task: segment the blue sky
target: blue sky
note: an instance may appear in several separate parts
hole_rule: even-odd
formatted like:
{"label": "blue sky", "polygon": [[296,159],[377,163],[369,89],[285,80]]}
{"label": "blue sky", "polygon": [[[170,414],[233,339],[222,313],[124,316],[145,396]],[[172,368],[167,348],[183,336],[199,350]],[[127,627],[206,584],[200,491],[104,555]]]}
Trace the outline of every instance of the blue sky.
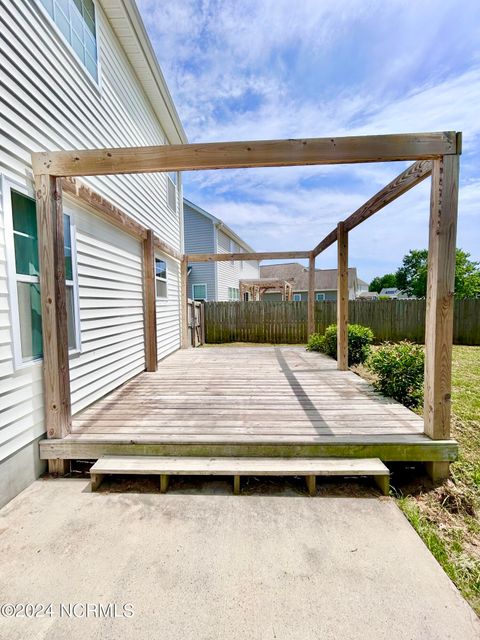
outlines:
{"label": "blue sky", "polygon": [[[414,2],[391,0],[168,0],[138,0],[141,12],[190,142],[352,135],[450,130],[463,130],[458,245],[480,260],[480,0],[421,0]],[[331,230],[403,169],[406,163],[391,163],[326,167],[296,167],[186,173],[184,177],[184,195],[223,220],[257,250],[309,250]],[[350,233],[350,266],[355,266],[364,280],[396,269],[408,249],[427,247],[429,184],[427,180]],[[333,246],[317,259],[318,268],[335,267],[336,250]]]}

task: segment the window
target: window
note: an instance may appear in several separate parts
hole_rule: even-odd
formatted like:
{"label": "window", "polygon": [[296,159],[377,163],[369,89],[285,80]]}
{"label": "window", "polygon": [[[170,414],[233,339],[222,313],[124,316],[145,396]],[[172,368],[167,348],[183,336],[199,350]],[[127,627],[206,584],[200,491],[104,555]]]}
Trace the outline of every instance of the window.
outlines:
{"label": "window", "polygon": [[155,258],[155,273],[156,295],[157,298],[167,298],[167,266],[165,261],[157,258]]}
{"label": "window", "polygon": [[293,296],[293,301],[301,301],[302,298],[300,293],[294,293]]}
{"label": "window", "polygon": [[239,294],[239,288],[229,287],[228,290],[228,300],[231,301],[236,301],[240,299]]}
{"label": "window", "polygon": [[325,293],[316,292],[315,295],[315,300],[318,301],[325,301]]}
{"label": "window", "polygon": [[203,301],[207,299],[207,285],[205,284],[193,284],[192,287],[192,295],[193,299],[199,301]]}
{"label": "window", "polygon": [[75,52],[91,76],[96,80],[98,79],[95,10],[93,0],[39,0],[42,4]]}
{"label": "window", "polygon": [[75,229],[72,224],[70,216],[64,213],[64,244],[65,266],[66,299],[67,311],[67,323],[68,345],[70,351],[76,350],[80,350],[80,330],[78,300],[79,300],[76,273],[75,254],[73,249],[75,236]]}
{"label": "window", "polygon": [[[14,264],[11,269],[16,289],[16,300],[12,300],[12,322],[14,329],[14,344],[16,361],[20,364],[42,358],[42,329],[38,250],[38,241],[35,200],[19,192],[11,189],[11,202]],[[69,215],[64,215],[67,320],[68,342],[69,350],[76,350],[80,348],[80,332],[78,310],[78,294],[73,246],[74,232]]]}
{"label": "window", "polygon": [[167,194],[168,206],[175,212],[177,208],[177,175],[175,172],[167,173]]}

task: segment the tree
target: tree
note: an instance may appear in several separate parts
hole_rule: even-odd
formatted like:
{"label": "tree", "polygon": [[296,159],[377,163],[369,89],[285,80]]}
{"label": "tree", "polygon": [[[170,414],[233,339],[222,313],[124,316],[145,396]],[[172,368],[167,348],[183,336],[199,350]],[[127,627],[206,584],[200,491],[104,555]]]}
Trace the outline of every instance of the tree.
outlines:
{"label": "tree", "polygon": [[399,289],[408,295],[422,298],[426,296],[427,274],[428,252],[425,248],[421,250],[412,250],[404,256],[401,267],[396,271],[396,280]]}
{"label": "tree", "polygon": [[369,292],[375,292],[379,293],[383,288],[392,288],[397,286],[396,282],[396,278],[395,274],[386,274],[383,276],[374,277],[369,286]]}
{"label": "tree", "polygon": [[[421,250],[412,250],[404,256],[402,265],[396,272],[396,279],[397,287],[411,296],[422,298],[426,297],[428,262],[428,251],[425,249]],[[470,254],[457,247],[456,253],[455,288],[455,296],[459,298],[475,297],[480,296],[480,263],[470,260]]]}

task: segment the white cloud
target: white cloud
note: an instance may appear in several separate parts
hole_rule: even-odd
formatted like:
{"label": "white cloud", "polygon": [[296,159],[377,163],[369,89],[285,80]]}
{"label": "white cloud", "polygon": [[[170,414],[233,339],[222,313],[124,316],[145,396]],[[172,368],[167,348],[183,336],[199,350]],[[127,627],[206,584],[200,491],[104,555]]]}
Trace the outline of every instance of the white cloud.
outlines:
{"label": "white cloud", "polygon": [[[398,0],[386,3],[381,0],[295,0],[244,0],[236,3],[219,0],[172,0],[160,3],[154,0],[140,0],[140,7],[190,139],[203,141],[352,135],[454,129],[464,131],[458,244],[478,257],[480,185],[478,147],[480,140],[480,3],[476,0],[410,3]],[[384,165],[356,165],[332,167],[301,167],[186,173],[185,195],[233,226],[250,244],[260,249],[294,249],[316,244],[339,219],[343,219],[403,169],[403,162]],[[351,256],[364,268],[364,277],[372,277],[381,267],[391,271],[408,249],[427,245],[428,186],[425,182],[352,233]],[[333,250],[321,259],[334,260]]]}

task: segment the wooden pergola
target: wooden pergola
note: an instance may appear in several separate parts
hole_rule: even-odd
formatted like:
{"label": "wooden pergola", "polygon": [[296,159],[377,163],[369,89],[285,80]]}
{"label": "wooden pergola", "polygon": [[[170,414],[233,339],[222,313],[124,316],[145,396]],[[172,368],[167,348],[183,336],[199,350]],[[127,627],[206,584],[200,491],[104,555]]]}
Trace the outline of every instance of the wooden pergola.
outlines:
{"label": "wooden pergola", "polygon": [[260,301],[268,290],[270,293],[271,291],[280,293],[283,301],[292,301],[293,289],[292,284],[285,280],[273,278],[259,278],[257,279],[252,279],[240,280],[240,299],[244,301],[244,296],[247,292],[250,301]]}
{"label": "wooden pergola", "polygon": [[[430,175],[432,179],[429,230],[429,252],[425,348],[426,352],[424,430],[431,439],[449,439],[450,428],[451,368],[455,257],[459,164],[461,149],[461,133],[446,132],[311,139],[216,143],[124,148],[40,152],[32,154],[36,188],[43,332],[44,392],[47,432],[48,438],[63,438],[70,432],[72,419],[70,397],[63,231],[62,188],[71,192],[102,216],[143,242],[146,369],[151,372],[157,368],[154,274],[154,252],[157,248],[181,263],[182,285],[182,347],[188,347],[187,302],[187,267],[192,262],[287,259],[309,259],[308,333],[314,332],[314,281],[316,256],[337,241],[338,247],[338,295],[337,300],[338,370],[348,369],[348,235],[355,227]],[[182,255],[89,188],[71,179],[80,176],[242,168],[383,162],[414,161],[412,165],[337,226],[310,251]],[[448,462],[430,462],[430,472],[434,477],[448,474]],[[51,471],[62,472],[64,460],[49,460]]]}

